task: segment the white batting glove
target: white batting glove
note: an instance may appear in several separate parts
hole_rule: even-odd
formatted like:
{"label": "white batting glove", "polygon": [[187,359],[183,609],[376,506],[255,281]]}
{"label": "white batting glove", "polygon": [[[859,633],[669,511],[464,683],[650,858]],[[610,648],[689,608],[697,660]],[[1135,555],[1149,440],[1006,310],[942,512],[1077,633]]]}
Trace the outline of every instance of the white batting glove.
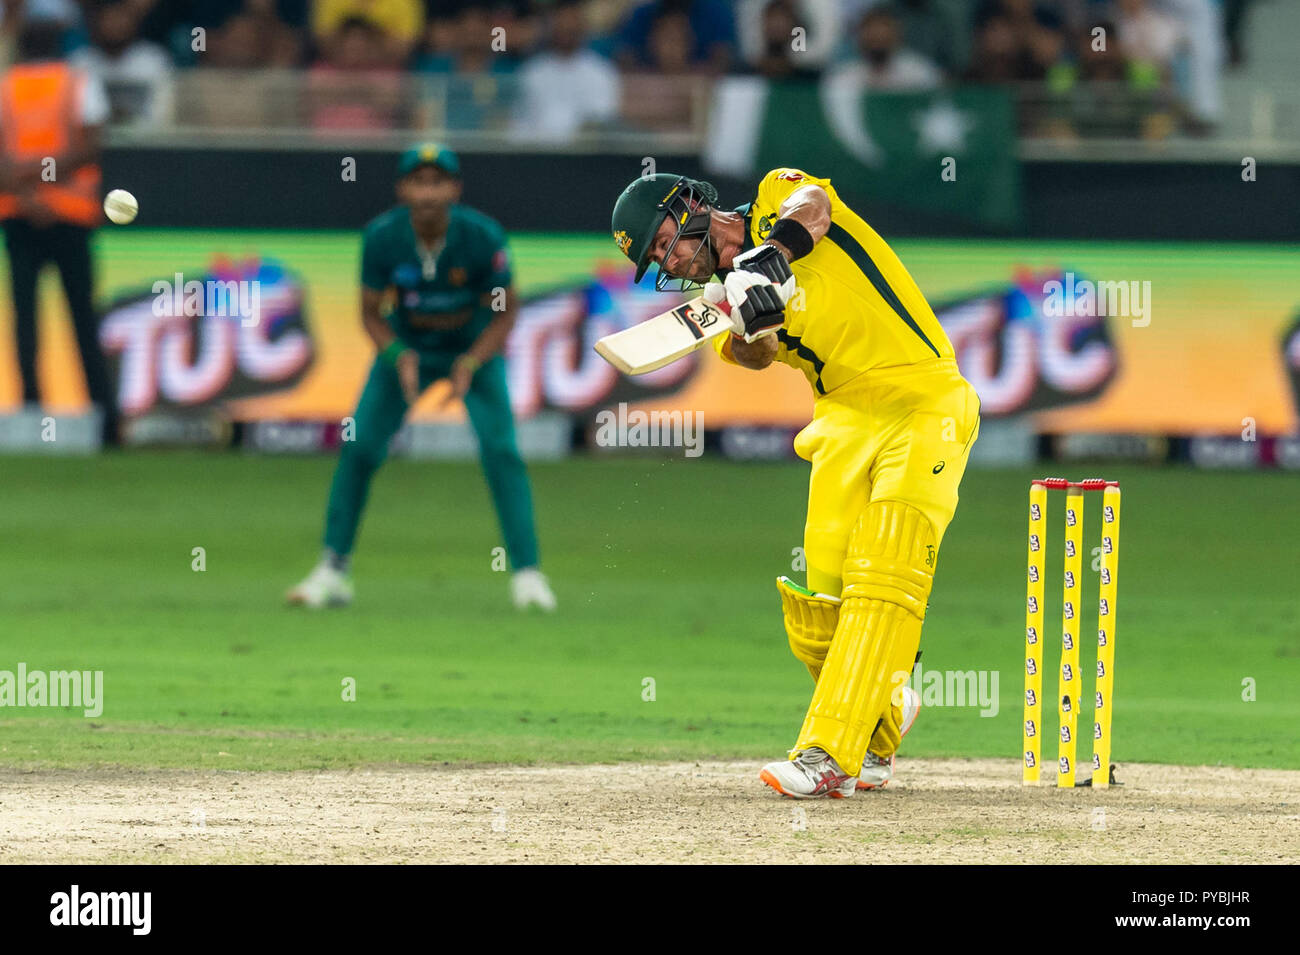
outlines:
{"label": "white batting glove", "polygon": [[729,273],[724,282],[728,300],[732,310],[733,328],[738,322],[744,329],[735,333],[743,335],[746,342],[752,342],[759,338],[776,333],[784,323],[784,305],[777,287],[766,276],[753,272],[738,270]]}
{"label": "white batting glove", "polygon": [[[706,302],[715,306],[728,301],[726,289],[722,282],[710,281],[703,287],[702,296]],[[729,308],[727,312],[733,334],[744,336],[745,332],[744,323],[737,311]]]}
{"label": "white batting glove", "polygon": [[733,269],[759,273],[768,278],[781,296],[782,305],[788,304],[796,286],[795,278],[785,257],[775,246],[764,244],[735,256],[732,265]]}

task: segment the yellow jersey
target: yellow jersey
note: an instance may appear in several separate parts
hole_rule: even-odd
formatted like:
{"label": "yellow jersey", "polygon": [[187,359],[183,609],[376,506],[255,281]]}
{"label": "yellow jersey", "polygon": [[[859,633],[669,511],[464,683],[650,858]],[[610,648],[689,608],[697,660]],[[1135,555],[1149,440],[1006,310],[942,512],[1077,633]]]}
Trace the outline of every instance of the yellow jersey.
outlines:
{"label": "yellow jersey", "polygon": [[[812,183],[824,189],[831,202],[831,228],[810,253],[790,264],[797,287],[786,307],[785,322],[777,334],[779,346],[775,359],[802,371],[819,398],[871,369],[915,364],[938,358],[954,358],[953,346],[918,287],[889,245],[860,217],[839,198],[829,179],[819,179],[792,167],[771,170],[759,183],[755,200],[738,210],[746,216],[745,251],[764,241],[779,217],[780,206],[796,190]],[[733,362],[729,334],[714,341],[721,358]]]}

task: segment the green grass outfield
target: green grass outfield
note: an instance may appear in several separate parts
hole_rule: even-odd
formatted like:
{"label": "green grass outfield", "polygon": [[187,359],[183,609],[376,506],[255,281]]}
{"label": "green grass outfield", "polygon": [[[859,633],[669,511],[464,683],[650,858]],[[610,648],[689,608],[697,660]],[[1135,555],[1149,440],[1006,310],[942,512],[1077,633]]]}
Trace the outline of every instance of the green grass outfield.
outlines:
{"label": "green grass outfield", "polygon": [[[0,708],[0,765],[258,768],[348,767],[375,763],[539,763],[711,757],[777,758],[793,743],[812,685],[787,650],[772,579],[787,571],[801,536],[806,464],[737,464],[710,459],[584,459],[532,465],[544,561],[562,604],[557,615],[518,615],[507,605],[508,577],[489,568],[498,533],[476,465],[395,460],[378,476],[354,567],[359,599],[352,609],[315,614],[282,607],[281,593],[313,564],[332,459],[153,451],[82,459],[0,458],[0,669],[102,669],[106,704],[98,719],[63,709]],[[1114,760],[1300,768],[1300,622],[1295,584],[1300,521],[1294,476],[1107,468],[1124,481],[1118,616]],[[923,713],[903,751],[912,755],[1005,757],[1014,768],[1020,746],[1027,471],[974,471],[966,475],[961,508],[944,544],[923,647],[927,670],[987,671],[999,675],[998,715],[984,718],[977,707],[932,707]],[[1061,498],[1052,508],[1053,568],[1060,568]],[[1099,498],[1089,495],[1088,549],[1096,542]],[[1049,636],[1059,632],[1059,590],[1048,601]],[[1057,645],[1051,639],[1046,691],[1053,693]],[[206,548],[206,572],[191,570],[194,547]],[[356,679],[356,702],[341,700],[344,678]],[[1048,722],[1045,757],[1053,760],[1055,727]],[[646,677],[655,680],[655,700],[642,699]],[[1245,681],[1253,681],[1254,702],[1243,699]],[[1090,611],[1097,579],[1087,574]]]}

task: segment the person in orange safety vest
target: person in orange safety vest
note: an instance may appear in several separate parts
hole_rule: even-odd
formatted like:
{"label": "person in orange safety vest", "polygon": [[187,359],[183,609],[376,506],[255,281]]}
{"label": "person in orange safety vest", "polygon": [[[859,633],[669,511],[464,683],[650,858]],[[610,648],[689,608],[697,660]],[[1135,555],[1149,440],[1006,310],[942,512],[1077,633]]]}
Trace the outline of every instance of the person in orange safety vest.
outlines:
{"label": "person in orange safety vest", "polygon": [[0,78],[0,209],[10,270],[15,330],[23,403],[31,408],[40,406],[36,369],[37,337],[37,284],[42,269],[48,262],[57,266],[71,314],[90,399],[104,412],[104,443],[118,443],[116,403],[97,335],[98,319],[94,305],[91,235],[101,218],[101,178],[99,166],[99,131],[109,112],[107,97],[101,83],[65,62],[60,53],[62,26],[46,19],[25,23],[18,37],[16,62]]}

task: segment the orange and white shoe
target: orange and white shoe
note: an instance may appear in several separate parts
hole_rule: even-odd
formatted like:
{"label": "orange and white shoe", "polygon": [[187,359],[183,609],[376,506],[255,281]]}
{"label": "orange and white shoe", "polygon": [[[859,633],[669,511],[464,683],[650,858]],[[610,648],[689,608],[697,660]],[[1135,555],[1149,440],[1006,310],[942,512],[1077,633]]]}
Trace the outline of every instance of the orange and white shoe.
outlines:
{"label": "orange and white shoe", "polygon": [[[892,778],[894,766],[894,755],[884,759],[868,751],[865,756],[861,770],[856,782],[856,790],[869,790],[883,788]],[[906,735],[915,721],[921,707],[921,697],[911,686],[904,686],[902,693],[902,721],[900,729],[900,739]]]}
{"label": "orange and white shoe", "polygon": [[760,773],[760,779],[774,790],[788,797],[802,799],[829,797],[834,798],[845,798],[853,794],[856,778],[843,772],[835,761],[822,749],[813,747],[800,753],[793,760],[783,760],[767,764]]}

